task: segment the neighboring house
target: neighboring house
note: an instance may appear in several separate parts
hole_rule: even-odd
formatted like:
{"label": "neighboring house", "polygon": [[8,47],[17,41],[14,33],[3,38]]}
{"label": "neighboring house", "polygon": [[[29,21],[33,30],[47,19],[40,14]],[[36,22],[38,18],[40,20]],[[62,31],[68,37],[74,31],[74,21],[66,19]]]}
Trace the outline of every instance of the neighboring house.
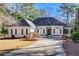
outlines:
{"label": "neighboring house", "polygon": [[[67,25],[52,17],[40,17],[42,18],[38,18],[33,21],[33,22],[36,26],[35,30],[36,32],[41,34],[42,35],[47,35],[58,36],[62,36],[63,34],[63,29],[67,27],[68,29]],[[20,20],[14,24],[9,26],[8,28],[8,32],[9,36],[15,35],[13,36],[17,37],[22,37],[27,36],[30,32],[31,27],[30,26],[25,19],[21,19],[23,20]]]}

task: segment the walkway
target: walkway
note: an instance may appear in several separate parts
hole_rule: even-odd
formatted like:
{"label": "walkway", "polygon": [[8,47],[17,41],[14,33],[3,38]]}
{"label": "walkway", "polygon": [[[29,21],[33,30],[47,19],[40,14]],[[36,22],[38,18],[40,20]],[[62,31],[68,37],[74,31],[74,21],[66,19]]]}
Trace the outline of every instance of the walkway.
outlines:
{"label": "walkway", "polygon": [[16,50],[17,51],[13,51],[10,53],[4,55],[11,56],[59,56],[57,55],[64,56],[65,55],[64,51],[62,47],[62,45],[63,41],[61,40],[57,40],[44,38],[42,38],[39,40],[34,44],[29,46],[22,49]]}

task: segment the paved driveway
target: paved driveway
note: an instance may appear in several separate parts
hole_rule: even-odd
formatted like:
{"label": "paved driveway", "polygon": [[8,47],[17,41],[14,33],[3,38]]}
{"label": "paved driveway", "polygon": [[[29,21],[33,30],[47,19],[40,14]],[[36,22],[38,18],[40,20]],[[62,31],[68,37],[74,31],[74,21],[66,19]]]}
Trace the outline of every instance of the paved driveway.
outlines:
{"label": "paved driveway", "polygon": [[64,48],[67,56],[79,56],[79,43],[75,43],[70,39],[66,40],[64,42]]}
{"label": "paved driveway", "polygon": [[16,50],[17,51],[13,51],[10,53],[4,55],[13,56],[59,56],[57,55],[64,56],[65,55],[64,51],[62,47],[62,45],[63,41],[61,40],[57,40],[44,38],[40,38],[37,42],[32,45],[29,46],[22,49]]}

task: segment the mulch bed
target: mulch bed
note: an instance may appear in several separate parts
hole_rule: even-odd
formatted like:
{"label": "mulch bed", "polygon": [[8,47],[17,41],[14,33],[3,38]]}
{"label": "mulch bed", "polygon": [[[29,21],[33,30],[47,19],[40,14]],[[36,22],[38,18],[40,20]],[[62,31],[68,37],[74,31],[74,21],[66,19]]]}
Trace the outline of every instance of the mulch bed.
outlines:
{"label": "mulch bed", "polygon": [[[5,38],[0,38],[0,40],[6,40],[9,39],[7,40],[18,39],[22,39],[18,37],[16,38],[7,37]],[[23,37],[22,36],[22,38],[23,38]]]}
{"label": "mulch bed", "polygon": [[70,39],[66,39],[68,40],[64,40],[63,46],[66,54],[68,56],[79,56],[79,43],[75,43]]}

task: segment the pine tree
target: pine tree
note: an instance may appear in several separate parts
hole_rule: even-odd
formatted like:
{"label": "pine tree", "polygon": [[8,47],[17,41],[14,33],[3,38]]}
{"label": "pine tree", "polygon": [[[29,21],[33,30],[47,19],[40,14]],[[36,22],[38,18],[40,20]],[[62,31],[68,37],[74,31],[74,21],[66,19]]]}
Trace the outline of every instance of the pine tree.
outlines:
{"label": "pine tree", "polygon": [[62,12],[61,13],[61,17],[62,16],[65,18],[67,26],[68,24],[69,26],[69,23],[70,17],[74,15],[74,6],[75,8],[74,4],[70,3],[63,3],[59,6],[58,11]]}

